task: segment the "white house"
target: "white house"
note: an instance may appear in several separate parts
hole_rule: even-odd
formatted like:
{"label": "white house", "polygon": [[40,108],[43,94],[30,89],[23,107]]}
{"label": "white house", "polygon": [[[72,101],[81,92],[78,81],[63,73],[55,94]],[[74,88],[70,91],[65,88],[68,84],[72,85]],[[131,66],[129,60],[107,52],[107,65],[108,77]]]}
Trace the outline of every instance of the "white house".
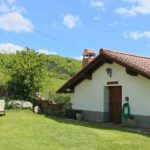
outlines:
{"label": "white house", "polygon": [[135,117],[136,121],[136,127],[141,127],[150,128],[150,58],[128,54],[118,52],[109,50],[101,49],[99,55],[95,57],[95,53],[90,50],[85,50],[88,54],[84,54],[83,64],[83,68],[74,76],[61,87],[57,92],[60,93],[64,93],[71,92],[72,105],[73,109],[78,110],[82,110],[83,114],[85,120],[92,121],[103,122],[107,122],[122,123],[122,107],[128,98],[129,102],[131,115],[132,113]]}

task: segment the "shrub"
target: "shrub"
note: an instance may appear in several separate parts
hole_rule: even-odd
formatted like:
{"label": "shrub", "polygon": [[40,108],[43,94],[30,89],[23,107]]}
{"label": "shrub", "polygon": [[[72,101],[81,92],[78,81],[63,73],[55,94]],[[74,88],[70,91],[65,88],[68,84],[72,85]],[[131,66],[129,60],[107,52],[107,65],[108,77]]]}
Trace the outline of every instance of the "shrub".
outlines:
{"label": "shrub", "polygon": [[25,109],[32,109],[33,108],[33,104],[31,102],[25,101],[22,103],[22,108]]}
{"label": "shrub", "polygon": [[6,108],[9,109],[32,109],[33,107],[32,103],[27,101],[19,100],[10,100],[10,101],[6,103]]}
{"label": "shrub", "polygon": [[49,96],[49,100],[55,101],[57,103],[61,102],[62,103],[70,103],[71,99],[69,94],[63,94],[51,93],[50,91]]}
{"label": "shrub", "polygon": [[12,100],[7,103],[6,104],[7,108],[10,109],[21,108],[21,101],[17,100]]}

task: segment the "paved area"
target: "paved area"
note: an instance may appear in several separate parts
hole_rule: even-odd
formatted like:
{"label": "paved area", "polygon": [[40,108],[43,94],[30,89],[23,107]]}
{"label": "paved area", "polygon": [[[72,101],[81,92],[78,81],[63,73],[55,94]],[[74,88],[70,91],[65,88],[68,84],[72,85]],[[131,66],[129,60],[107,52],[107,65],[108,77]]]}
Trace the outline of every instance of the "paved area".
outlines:
{"label": "paved area", "polygon": [[140,133],[144,133],[150,135],[150,128],[141,128],[131,127],[125,126],[121,124],[107,123],[100,123],[100,124],[112,127],[117,127],[126,129],[130,131],[134,131]]}
{"label": "paved area", "polygon": [[[105,123],[96,123],[84,121],[83,122],[90,124],[99,124],[105,126],[119,128],[126,129],[130,131],[135,131],[133,132],[141,133],[142,135],[142,133],[150,135],[150,128],[139,128],[133,127],[135,128],[131,127],[133,128],[127,126],[127,125],[118,124],[110,123],[111,122]],[[66,119],[69,120],[73,120],[79,122],[80,122],[80,121],[72,119]]]}

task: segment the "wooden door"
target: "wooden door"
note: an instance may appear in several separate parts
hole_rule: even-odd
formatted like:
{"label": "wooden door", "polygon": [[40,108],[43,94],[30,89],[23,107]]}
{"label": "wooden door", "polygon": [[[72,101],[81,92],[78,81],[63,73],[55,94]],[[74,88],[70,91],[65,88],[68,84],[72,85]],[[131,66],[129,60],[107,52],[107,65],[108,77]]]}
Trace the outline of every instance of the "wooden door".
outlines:
{"label": "wooden door", "polygon": [[109,121],[112,122],[117,123],[121,123],[121,117],[122,101],[122,87],[120,86],[116,86],[112,87],[109,87]]}

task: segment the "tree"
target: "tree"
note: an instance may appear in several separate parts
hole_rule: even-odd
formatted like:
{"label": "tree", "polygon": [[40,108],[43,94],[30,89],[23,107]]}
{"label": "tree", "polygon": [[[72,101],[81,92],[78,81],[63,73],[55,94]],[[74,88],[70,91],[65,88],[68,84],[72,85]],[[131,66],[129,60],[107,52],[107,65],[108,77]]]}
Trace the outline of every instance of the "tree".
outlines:
{"label": "tree", "polygon": [[22,51],[17,53],[14,60],[12,62],[10,66],[11,68],[11,77],[10,86],[11,92],[14,98],[20,98],[27,99],[31,99],[31,98],[35,93],[36,92],[40,90],[41,86],[42,79],[45,73],[45,56],[44,54],[40,54],[36,52],[32,49],[27,48]]}

